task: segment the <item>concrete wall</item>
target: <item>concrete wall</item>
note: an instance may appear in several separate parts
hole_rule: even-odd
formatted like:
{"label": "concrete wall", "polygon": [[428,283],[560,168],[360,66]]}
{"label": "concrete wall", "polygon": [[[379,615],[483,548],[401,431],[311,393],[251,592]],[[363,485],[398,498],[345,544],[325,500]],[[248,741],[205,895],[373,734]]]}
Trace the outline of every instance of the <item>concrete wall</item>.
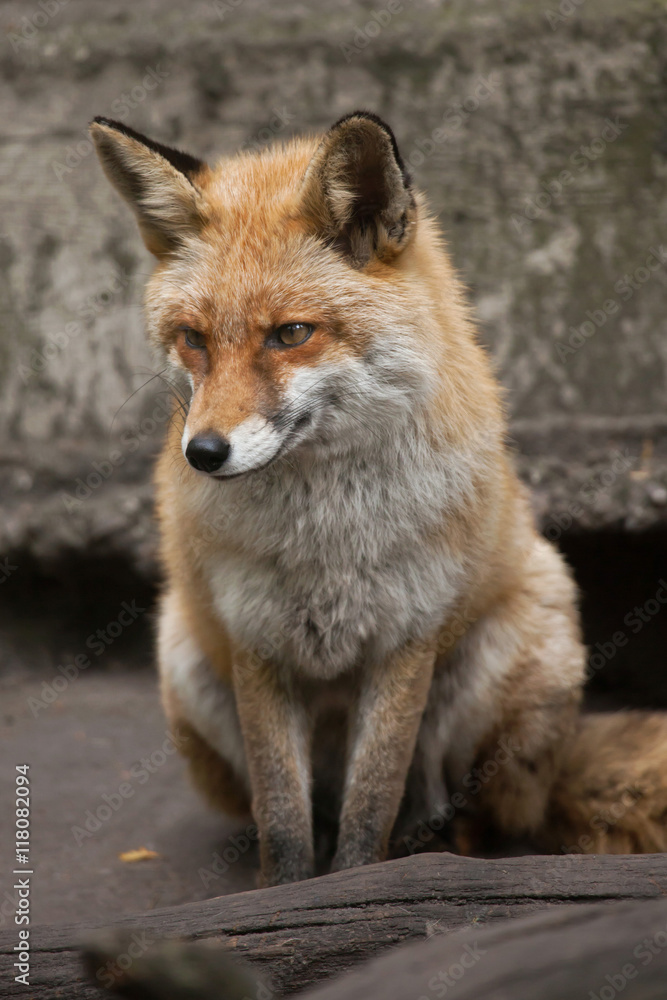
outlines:
{"label": "concrete wall", "polygon": [[[41,560],[75,550],[124,553],[148,570],[153,556],[148,468],[165,422],[157,379],[140,389],[154,370],[141,331],[141,291],[151,263],[129,215],[102,175],[86,135],[86,122],[97,113],[123,119],[141,131],[209,159],[245,146],[326,128],[339,115],[360,106],[376,110],[392,124],[419,185],[427,190],[477,307],[482,338],[490,347],[505,385],[523,472],[537,489],[541,520],[576,503],[575,525],[647,527],[667,518],[666,374],[667,222],[667,9],[664,3],[572,0],[434,2],[419,0],[271,5],[249,0],[179,3],[170,0],[43,0],[35,2],[0,2],[0,136],[3,152],[0,165],[0,552],[26,550]],[[615,453],[626,454],[626,467],[590,502],[580,500],[589,480],[619,466]],[[95,470],[112,452],[120,456],[108,478]]]}

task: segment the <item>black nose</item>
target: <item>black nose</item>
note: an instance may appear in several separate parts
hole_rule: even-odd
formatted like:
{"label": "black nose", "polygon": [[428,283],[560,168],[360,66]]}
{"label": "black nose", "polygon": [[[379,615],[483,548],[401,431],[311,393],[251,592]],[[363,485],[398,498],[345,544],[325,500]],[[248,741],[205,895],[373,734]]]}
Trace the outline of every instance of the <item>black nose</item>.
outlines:
{"label": "black nose", "polygon": [[210,473],[217,471],[225,462],[231,450],[230,444],[217,434],[210,432],[204,432],[194,436],[187,445],[185,454],[188,461],[193,468],[199,471]]}

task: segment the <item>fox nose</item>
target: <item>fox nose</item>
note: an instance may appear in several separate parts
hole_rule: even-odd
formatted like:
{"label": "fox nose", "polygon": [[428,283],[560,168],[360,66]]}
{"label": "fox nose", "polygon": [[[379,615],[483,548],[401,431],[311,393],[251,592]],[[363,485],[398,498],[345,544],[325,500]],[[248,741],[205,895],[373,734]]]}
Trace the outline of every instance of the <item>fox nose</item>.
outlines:
{"label": "fox nose", "polygon": [[190,465],[196,470],[208,473],[214,473],[224,464],[232,448],[228,441],[213,432],[203,432],[194,436],[187,445],[185,455]]}

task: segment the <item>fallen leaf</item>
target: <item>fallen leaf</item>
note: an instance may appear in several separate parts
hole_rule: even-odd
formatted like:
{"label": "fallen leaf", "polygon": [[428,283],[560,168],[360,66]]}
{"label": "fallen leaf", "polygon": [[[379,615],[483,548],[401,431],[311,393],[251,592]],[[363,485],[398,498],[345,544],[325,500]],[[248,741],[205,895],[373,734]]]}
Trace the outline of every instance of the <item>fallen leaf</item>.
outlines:
{"label": "fallen leaf", "polygon": [[160,856],[156,851],[150,850],[144,847],[123,852],[118,855],[119,859],[123,862],[132,863],[144,860],[156,859]]}

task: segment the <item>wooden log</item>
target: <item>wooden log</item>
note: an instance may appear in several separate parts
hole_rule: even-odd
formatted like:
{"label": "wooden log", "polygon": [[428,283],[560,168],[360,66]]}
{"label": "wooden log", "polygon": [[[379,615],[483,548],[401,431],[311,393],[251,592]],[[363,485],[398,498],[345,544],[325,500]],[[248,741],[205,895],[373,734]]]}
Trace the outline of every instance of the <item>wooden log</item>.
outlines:
{"label": "wooden log", "polygon": [[[663,1000],[667,995],[667,899],[657,901],[596,906],[572,907],[501,923],[481,930],[477,928],[398,948],[327,985],[308,992],[306,1000],[369,1000],[372,996],[388,1000],[431,1000],[452,995],[458,1000],[612,1000],[619,995],[625,1000]],[[218,1000],[225,999],[218,980]]]}
{"label": "wooden log", "polygon": [[[303,995],[303,1000],[366,1000],[380,996],[385,1000],[430,1000],[454,994],[459,1000],[611,1000],[622,992],[624,1000],[663,1000],[667,992],[667,899],[656,901],[577,907],[569,905],[550,912],[448,934],[438,934],[426,942],[404,945]],[[172,942],[159,943],[149,952],[141,955],[111,983],[114,992],[134,1000],[272,1000],[273,990],[233,960],[219,945]],[[106,966],[131,946],[130,931],[108,933],[86,956],[90,973]]]}
{"label": "wooden log", "polygon": [[[445,854],[422,855],[334,874],[296,884],[231,895],[115,920],[115,925],[143,932],[151,943],[163,937],[216,940],[266,973],[280,992],[302,990],[398,943],[512,916],[519,917],[560,904],[646,900],[667,895],[667,855],[618,856],[535,856],[495,860],[463,858]],[[35,1000],[51,1000],[65,995],[69,1000],[99,997],[99,992],[84,979],[79,956],[79,943],[90,934],[90,928],[73,925],[62,927],[32,927],[30,995]],[[12,982],[16,931],[0,936],[0,982]]]}

